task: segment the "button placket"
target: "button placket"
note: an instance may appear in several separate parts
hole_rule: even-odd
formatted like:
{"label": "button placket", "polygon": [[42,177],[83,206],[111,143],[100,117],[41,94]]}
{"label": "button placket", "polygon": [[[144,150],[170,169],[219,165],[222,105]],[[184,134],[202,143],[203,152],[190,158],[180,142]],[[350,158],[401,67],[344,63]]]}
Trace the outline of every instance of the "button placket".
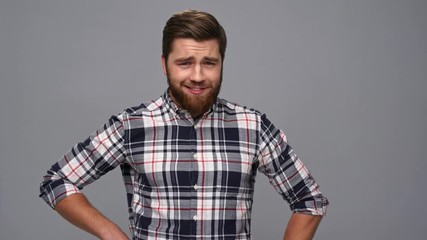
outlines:
{"label": "button placket", "polygon": [[192,161],[190,161],[191,168],[190,171],[190,189],[192,189],[191,193],[190,207],[191,205],[190,217],[192,216],[193,221],[194,225],[194,229],[197,229],[197,222],[198,218],[197,213],[197,194],[198,184],[197,186],[198,180],[198,163],[197,142],[197,130],[193,121],[193,127],[190,134],[192,144],[191,149],[190,158],[192,158]]}

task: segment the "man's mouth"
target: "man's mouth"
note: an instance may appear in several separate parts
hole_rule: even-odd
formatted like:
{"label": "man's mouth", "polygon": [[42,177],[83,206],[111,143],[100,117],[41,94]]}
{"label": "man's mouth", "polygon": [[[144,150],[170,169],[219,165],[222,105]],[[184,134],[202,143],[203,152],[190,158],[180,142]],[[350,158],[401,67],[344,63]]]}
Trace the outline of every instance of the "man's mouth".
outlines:
{"label": "man's mouth", "polygon": [[189,86],[185,87],[189,90],[189,92],[195,95],[199,95],[203,94],[206,90],[208,88],[200,87],[187,87]]}

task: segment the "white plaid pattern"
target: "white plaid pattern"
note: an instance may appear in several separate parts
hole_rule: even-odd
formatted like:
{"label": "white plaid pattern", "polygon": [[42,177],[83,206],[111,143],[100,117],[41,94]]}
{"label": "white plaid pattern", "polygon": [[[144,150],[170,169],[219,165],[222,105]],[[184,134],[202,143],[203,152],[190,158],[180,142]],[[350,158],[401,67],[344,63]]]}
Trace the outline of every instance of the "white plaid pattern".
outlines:
{"label": "white plaid pattern", "polygon": [[41,186],[41,196],[52,208],[62,199],[77,192],[85,186],[116,167],[120,165],[127,192],[129,210],[130,228],[135,239],[250,239],[250,224],[254,183],[257,170],[265,174],[279,194],[288,201],[293,211],[316,215],[326,214],[327,199],[319,192],[317,184],[287,142],[286,135],[272,124],[265,116],[256,111],[219,99],[209,112],[195,122],[187,112],[177,108],[166,92],[162,97],[150,103],[127,109],[122,113],[111,118],[106,124],[84,141],[75,146],[48,171]]}

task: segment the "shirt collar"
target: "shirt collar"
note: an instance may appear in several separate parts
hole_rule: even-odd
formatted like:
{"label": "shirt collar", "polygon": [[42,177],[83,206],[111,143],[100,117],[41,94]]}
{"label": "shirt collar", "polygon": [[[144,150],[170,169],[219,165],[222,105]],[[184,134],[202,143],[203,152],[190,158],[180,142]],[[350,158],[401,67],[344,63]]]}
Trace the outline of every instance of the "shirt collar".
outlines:
{"label": "shirt collar", "polygon": [[162,97],[163,97],[165,105],[167,108],[169,110],[176,113],[180,110],[175,103],[171,97],[170,98],[169,91],[169,87],[164,93]]}

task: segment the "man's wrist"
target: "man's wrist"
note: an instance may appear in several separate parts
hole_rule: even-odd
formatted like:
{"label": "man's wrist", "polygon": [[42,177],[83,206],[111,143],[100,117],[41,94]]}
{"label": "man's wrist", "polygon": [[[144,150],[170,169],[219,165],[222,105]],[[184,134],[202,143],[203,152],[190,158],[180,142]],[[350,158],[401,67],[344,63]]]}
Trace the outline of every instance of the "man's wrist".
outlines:
{"label": "man's wrist", "polygon": [[129,239],[126,235],[117,225],[112,222],[108,222],[110,223],[103,225],[103,228],[101,229],[98,237],[103,240],[127,240]]}

